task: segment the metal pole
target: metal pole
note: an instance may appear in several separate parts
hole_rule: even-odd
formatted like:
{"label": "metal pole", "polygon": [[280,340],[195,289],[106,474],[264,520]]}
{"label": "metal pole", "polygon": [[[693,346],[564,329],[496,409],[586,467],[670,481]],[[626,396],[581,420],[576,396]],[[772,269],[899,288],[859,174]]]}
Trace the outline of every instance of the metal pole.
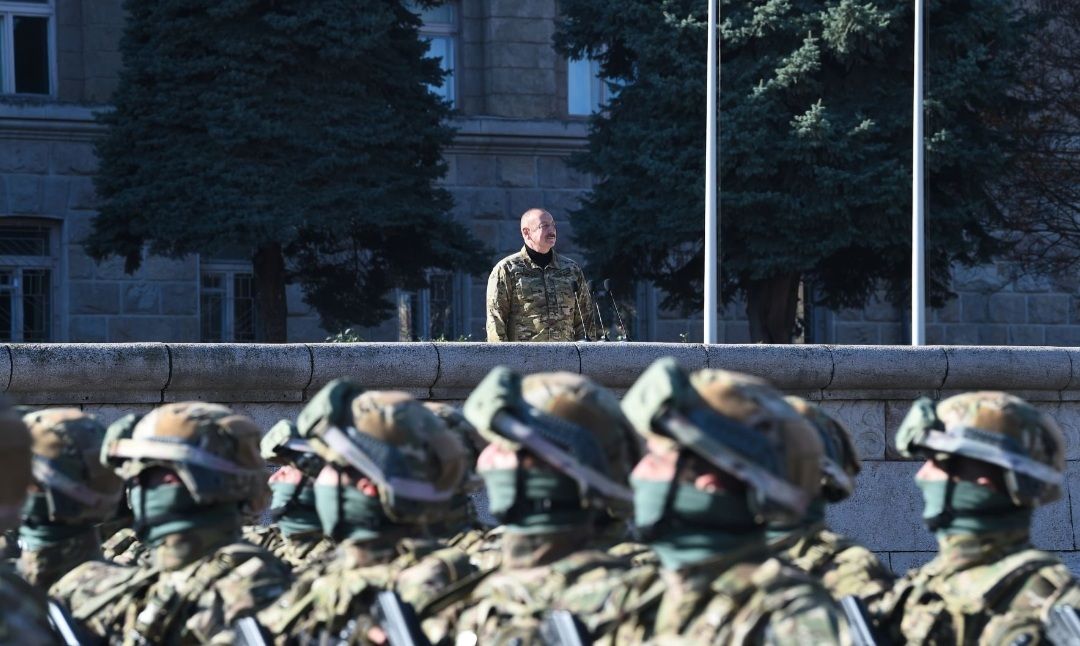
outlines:
{"label": "metal pole", "polygon": [[925,282],[924,225],[924,152],[923,99],[924,33],[923,0],[915,0],[913,123],[913,138],[912,227],[912,275],[911,346],[920,346],[925,344]]}
{"label": "metal pole", "polygon": [[717,38],[718,0],[709,0],[707,33],[708,37],[706,100],[705,217],[705,244],[704,297],[704,324],[703,337],[705,343],[714,344],[718,342],[717,329],[718,305],[717,295],[719,279],[717,258],[719,249],[717,194],[718,175],[717,170],[717,88],[719,75],[718,64]]}

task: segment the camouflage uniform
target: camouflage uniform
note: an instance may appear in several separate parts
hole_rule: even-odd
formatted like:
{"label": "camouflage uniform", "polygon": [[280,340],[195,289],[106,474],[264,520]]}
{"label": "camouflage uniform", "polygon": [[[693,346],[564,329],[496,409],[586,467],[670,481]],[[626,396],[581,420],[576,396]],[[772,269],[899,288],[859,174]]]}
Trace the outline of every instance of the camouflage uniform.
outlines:
{"label": "camouflage uniform", "polygon": [[134,529],[126,527],[114,532],[112,536],[103,542],[101,548],[104,559],[115,564],[129,566],[147,564],[150,553],[146,546],[138,537]]}
{"label": "camouflage uniform", "polygon": [[[1062,433],[1055,422],[1022,399],[1000,392],[975,392],[952,397],[935,406],[926,398],[917,401],[897,432],[897,448],[905,457],[926,456],[947,473],[948,480],[918,479],[925,500],[924,521],[938,536],[939,554],[933,561],[903,577],[875,608],[880,631],[894,641],[915,644],[945,643],[964,644],[1047,644],[1043,623],[1052,605],[1062,604],[1080,607],[1080,586],[1068,569],[1055,555],[1032,548],[1029,542],[1031,510],[1060,497],[1065,445]],[[982,465],[983,472],[1000,472],[1003,492],[955,475],[973,462]]]}
{"label": "camouflage uniform", "polygon": [[340,541],[335,557],[308,563],[290,591],[258,616],[261,624],[272,634],[275,643],[309,643],[328,638],[337,643],[369,643],[370,631],[378,629],[369,612],[377,592],[394,588],[406,602],[422,607],[435,593],[473,571],[467,555],[459,549],[443,547],[438,541],[410,538],[425,533],[426,525],[440,521],[450,501],[461,492],[466,474],[465,448],[440,419],[404,392],[365,392],[350,381],[332,381],[311,400],[298,419],[299,430],[326,464],[315,483],[315,499],[324,533]]}
{"label": "camouflage uniform", "polygon": [[821,478],[821,495],[812,503],[806,516],[794,527],[780,526],[769,529],[770,546],[782,554],[792,564],[820,580],[836,600],[852,594],[867,603],[871,603],[892,587],[895,577],[873,552],[852,540],[828,530],[824,517],[825,506],[848,498],[854,491],[855,478],[860,470],[859,460],[848,429],[819,407],[798,397],[786,397],[787,401],[818,431],[824,450]]}
{"label": "camouflage uniform", "polygon": [[[623,526],[630,511],[630,492],[624,485],[630,466],[640,454],[639,442],[612,394],[583,376],[569,373],[540,373],[523,378],[498,367],[477,387],[463,407],[466,416],[491,443],[478,460],[478,471],[485,480],[492,512],[505,523],[499,568],[477,580],[475,588],[447,591],[462,598],[437,615],[426,619],[424,629],[433,640],[496,644],[536,642],[543,617],[570,585],[606,580],[631,564],[604,551],[610,543],[607,528]],[[499,421],[506,414],[533,429],[527,434],[517,434]]]}
{"label": "camouflage uniform", "polygon": [[[597,643],[788,644],[835,643],[847,640],[847,627],[836,605],[820,582],[771,555],[764,536],[764,521],[787,522],[800,518],[820,487],[821,440],[775,390],[755,378],[719,370],[704,370],[688,377],[672,359],[662,359],[645,371],[623,399],[622,409],[647,443],[648,453],[634,470],[635,522],[657,552],[662,567],[644,565],[628,570],[612,581],[573,587],[563,595],[561,603],[573,606]],[[697,482],[717,482],[716,489],[703,489]]]}
{"label": "camouflage uniform", "polygon": [[131,484],[130,494],[137,532],[145,537],[151,553],[147,563],[134,568],[91,561],[79,567],[56,583],[49,592],[92,634],[113,643],[231,643],[231,625],[237,618],[256,612],[286,591],[290,581],[289,568],[265,551],[239,539],[244,516],[266,505],[265,465],[258,450],[259,428],[250,420],[220,405],[191,402],[164,405],[145,416],[132,428],[110,429],[102,449],[102,462]]}
{"label": "camouflage uniform", "polygon": [[19,573],[31,584],[45,591],[62,576],[83,562],[102,559],[102,555],[97,524],[115,516],[122,496],[122,481],[100,463],[98,458],[106,429],[97,419],[74,408],[56,408],[27,413],[23,418],[33,437],[33,464],[34,482],[24,511],[20,533],[20,543],[23,548],[18,564]]}
{"label": "camouflage uniform", "polygon": [[[592,297],[582,271],[575,262],[553,250],[551,262],[543,268],[532,261],[524,246],[520,251],[505,258],[495,265],[488,279],[486,303],[486,325],[488,342],[511,341],[578,341],[587,337],[595,339],[594,306]],[[578,288],[577,297],[573,285],[576,281]]]}
{"label": "camouflage uniform", "polygon": [[[0,402],[0,531],[10,531],[18,526],[27,489],[32,480],[31,469],[31,438],[22,420],[5,402]],[[10,566],[5,563],[0,565],[0,644],[14,644],[32,646],[57,643],[58,640],[49,627],[44,596],[14,573]]]}

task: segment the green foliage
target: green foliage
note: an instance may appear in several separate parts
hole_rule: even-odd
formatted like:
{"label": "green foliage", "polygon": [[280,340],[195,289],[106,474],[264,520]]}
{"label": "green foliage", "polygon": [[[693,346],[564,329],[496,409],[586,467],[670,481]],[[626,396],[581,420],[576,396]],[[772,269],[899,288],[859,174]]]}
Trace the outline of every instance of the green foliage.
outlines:
{"label": "green foliage", "polygon": [[[879,287],[906,296],[910,278],[911,182],[912,4],[906,0],[725,0],[721,2],[720,183],[722,275],[725,299],[764,280],[791,273],[809,278],[819,300],[833,306],[859,305]],[[572,220],[577,242],[585,247],[593,275],[652,280],[669,294],[665,305],[701,306],[703,254],[706,3],[698,0],[565,0],[561,5],[566,17],[556,36],[556,47],[568,55],[598,57],[604,77],[623,85],[604,113],[592,118],[589,149],[573,162],[600,179]],[[983,262],[1004,247],[994,234],[1006,223],[987,190],[1009,163],[1011,142],[1001,123],[1024,106],[1008,95],[1017,82],[1016,57],[1028,25],[1009,0],[929,0],[926,91],[927,259],[932,303],[948,295],[951,264]]]}
{"label": "green foliage", "polygon": [[326,337],[325,341],[329,343],[359,343],[364,341],[364,340],[360,333],[352,328],[346,328],[330,336]]}
{"label": "green foliage", "polygon": [[112,110],[99,116],[109,129],[97,148],[101,164],[96,186],[103,203],[87,248],[97,258],[122,255],[130,272],[139,266],[144,252],[174,256],[197,252],[210,256],[228,248],[251,252],[274,242],[283,247],[290,279],[298,282],[328,329],[377,323],[395,310],[384,294],[393,287],[421,287],[426,267],[482,271],[482,247],[446,215],[452,203],[448,192],[434,184],[446,171],[440,152],[454,134],[444,123],[450,108],[426,87],[443,79],[437,60],[426,57],[427,45],[418,37],[419,18],[397,0],[125,0],[128,19],[121,46],[124,63]]}

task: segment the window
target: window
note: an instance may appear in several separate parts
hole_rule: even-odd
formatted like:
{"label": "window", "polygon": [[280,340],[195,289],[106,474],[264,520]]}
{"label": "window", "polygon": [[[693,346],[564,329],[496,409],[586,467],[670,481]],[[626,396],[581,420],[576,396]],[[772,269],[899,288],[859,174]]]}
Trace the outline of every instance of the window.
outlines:
{"label": "window", "polygon": [[617,90],[611,87],[612,83],[601,78],[599,61],[591,59],[568,59],[567,64],[567,106],[568,114],[572,116],[586,116],[599,111],[602,106],[607,103],[617,94]]}
{"label": "window", "polygon": [[54,93],[55,83],[55,33],[53,0],[0,0],[0,94],[50,95]]}
{"label": "window", "polygon": [[399,340],[405,341],[420,340],[437,340],[456,341],[468,336],[466,314],[469,310],[465,295],[469,293],[469,276],[464,274],[433,270],[428,275],[428,288],[415,291],[398,291]]}
{"label": "window", "polygon": [[250,267],[242,264],[205,263],[200,273],[200,339],[205,342],[256,342],[257,314],[254,277]]}
{"label": "window", "polygon": [[44,342],[53,340],[53,277],[56,266],[54,232],[51,226],[37,224],[0,224],[0,341],[13,342]]}
{"label": "window", "polygon": [[453,104],[455,100],[455,70],[456,12],[453,4],[447,2],[440,5],[425,9],[412,6],[413,10],[420,14],[423,24],[420,31],[421,37],[430,43],[429,57],[441,59],[441,67],[447,73],[441,86],[430,88],[432,92]]}

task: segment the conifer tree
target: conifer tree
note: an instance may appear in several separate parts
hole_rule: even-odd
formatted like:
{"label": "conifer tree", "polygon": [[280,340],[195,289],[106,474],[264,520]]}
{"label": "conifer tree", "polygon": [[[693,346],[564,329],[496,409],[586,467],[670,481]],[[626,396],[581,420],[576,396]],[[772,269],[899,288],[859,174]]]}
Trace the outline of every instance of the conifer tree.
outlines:
{"label": "conifer tree", "polygon": [[419,17],[398,0],[126,0],[127,22],[121,45],[123,64],[113,108],[100,116],[108,131],[97,147],[101,164],[95,183],[102,202],[87,248],[96,257],[123,256],[128,271],[136,270],[146,252],[173,256],[240,249],[253,260],[262,341],[286,340],[285,285],[296,280],[328,329],[377,323],[393,311],[385,293],[391,288],[422,286],[427,267],[477,269],[483,258],[479,244],[449,219],[450,195],[435,183],[446,171],[440,152],[454,134],[445,122],[450,107],[427,88],[441,83],[443,74],[418,34]]}
{"label": "conifer tree", "polygon": [[[908,0],[722,0],[720,14],[721,90],[720,94],[721,270],[725,299],[744,293],[754,341],[789,342],[794,325],[798,282],[807,281],[817,302],[832,306],[859,306],[881,288],[900,302],[907,297],[910,271],[911,112],[913,8]],[[667,294],[665,305],[694,309],[702,306],[706,7],[702,0],[565,0],[555,47],[571,57],[595,56],[605,77],[620,90],[604,111],[591,119],[589,149],[574,162],[599,179],[572,219],[577,242],[584,247],[594,275],[651,280]],[[1008,92],[1017,82],[1017,57],[1028,23],[1010,0],[927,0],[926,132],[928,280],[932,304],[940,304],[949,293],[951,266],[985,261],[1005,247],[997,235],[1007,224],[989,190],[1013,157],[1006,119],[1025,106]]]}

